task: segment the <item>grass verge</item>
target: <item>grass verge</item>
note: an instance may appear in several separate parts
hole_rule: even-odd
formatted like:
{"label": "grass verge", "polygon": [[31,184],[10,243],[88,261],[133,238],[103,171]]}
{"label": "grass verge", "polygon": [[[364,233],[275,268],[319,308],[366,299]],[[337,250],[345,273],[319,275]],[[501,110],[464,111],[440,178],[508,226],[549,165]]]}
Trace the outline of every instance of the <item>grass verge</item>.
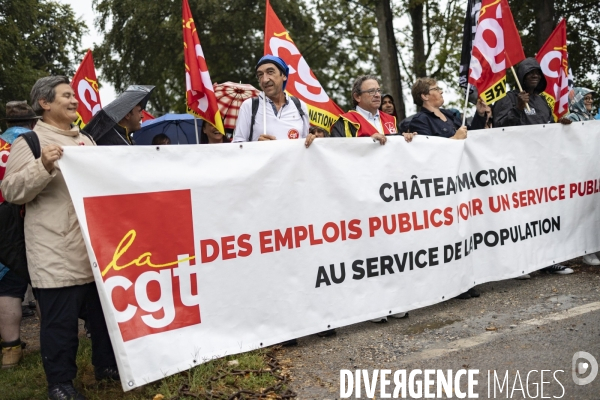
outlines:
{"label": "grass verge", "polygon": [[[254,399],[288,399],[296,396],[286,387],[286,375],[274,357],[275,349],[263,349],[213,360],[183,372],[125,393],[122,390],[120,383],[97,383],[94,378],[94,373],[91,361],[91,342],[85,338],[81,338],[77,357],[78,375],[74,382],[75,387],[90,400],[116,399],[121,400],[149,400],[227,399],[231,400]],[[47,386],[39,350],[25,355],[24,359],[17,367],[7,370],[0,370],[0,400],[47,400]]]}

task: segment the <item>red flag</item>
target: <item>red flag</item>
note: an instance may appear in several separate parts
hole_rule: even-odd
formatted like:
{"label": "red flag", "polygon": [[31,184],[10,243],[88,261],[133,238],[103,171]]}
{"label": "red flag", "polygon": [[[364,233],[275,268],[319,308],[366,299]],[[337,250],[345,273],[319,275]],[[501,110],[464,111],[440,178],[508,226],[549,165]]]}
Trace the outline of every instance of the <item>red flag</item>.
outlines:
{"label": "red flag", "polygon": [[[7,163],[11,146],[9,143],[0,138],[0,183],[4,177]],[[4,199],[2,195],[2,192],[0,190],[0,203],[4,202]]]}
{"label": "red flag", "polygon": [[88,50],[74,76],[71,82],[71,86],[75,92],[75,96],[79,103],[77,110],[78,120],[75,122],[81,130],[101,108],[98,84],[94,64],[91,50]]}
{"label": "red flag", "polygon": [[142,122],[145,122],[151,120],[156,118],[151,114],[146,111],[147,110],[142,110]]}
{"label": "red flag", "polygon": [[507,0],[482,0],[479,21],[473,46],[469,77],[469,83],[475,86],[480,94],[481,99],[488,104],[497,101],[506,95],[506,70],[521,61],[525,58],[519,34],[513,19]]}
{"label": "red flag", "polygon": [[224,130],[221,116],[218,107],[208,69],[196,30],[194,21],[187,0],[183,0],[182,4],[183,12],[183,29],[184,51],[186,78],[186,90],[187,112],[208,122],[224,134]]}
{"label": "red flag", "polygon": [[566,27],[566,20],[562,19],[540,50],[536,56],[536,60],[540,63],[541,68],[547,82],[546,90],[540,95],[544,96],[550,107],[553,111],[553,116],[555,121],[564,116],[568,113],[568,97],[569,93],[568,74],[567,32]]}
{"label": "red flag", "polygon": [[330,130],[331,127],[344,112],[326,93],[292,40],[289,34],[271,7],[269,0],[266,0],[265,36],[264,45],[264,55],[273,55],[282,58],[288,65],[290,70],[286,87],[287,92],[305,102],[309,110],[310,124]]}

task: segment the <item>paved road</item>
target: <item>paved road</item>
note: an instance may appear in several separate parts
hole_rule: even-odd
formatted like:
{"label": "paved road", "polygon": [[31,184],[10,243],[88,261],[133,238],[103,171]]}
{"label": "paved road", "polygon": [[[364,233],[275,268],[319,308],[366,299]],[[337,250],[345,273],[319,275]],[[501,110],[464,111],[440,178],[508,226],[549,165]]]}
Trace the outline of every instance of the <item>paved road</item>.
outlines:
{"label": "paved road", "polygon": [[[410,318],[390,321],[384,324],[362,323],[339,329],[336,338],[305,337],[300,339],[299,347],[284,349],[280,356],[289,366],[292,378],[292,387],[301,399],[340,399],[340,370],[367,369],[371,378],[374,369],[405,370],[409,373],[417,369],[451,369],[454,373],[461,369],[477,369],[475,392],[480,398],[515,399],[541,398],[541,370],[551,370],[544,373],[544,397],[580,400],[600,400],[600,375],[588,385],[578,387],[572,379],[572,357],[578,351],[588,352],[600,362],[600,267],[581,266],[579,258],[566,263],[575,269],[574,275],[562,276],[534,273],[532,279],[524,281],[510,280],[485,284],[477,287],[481,294],[480,298],[465,300],[452,300],[426,308],[410,311]],[[508,372],[507,383],[501,391],[498,385],[494,386],[494,370],[501,383]],[[462,378],[460,392],[466,392],[466,378]],[[590,367],[578,377],[585,377],[589,375]],[[366,396],[364,385],[360,398],[373,398]],[[491,384],[488,389],[488,370],[491,377]],[[375,398],[381,398],[378,385]],[[393,382],[388,392],[393,392]],[[583,359],[575,364],[583,364]],[[355,393],[350,398],[358,398]]]}

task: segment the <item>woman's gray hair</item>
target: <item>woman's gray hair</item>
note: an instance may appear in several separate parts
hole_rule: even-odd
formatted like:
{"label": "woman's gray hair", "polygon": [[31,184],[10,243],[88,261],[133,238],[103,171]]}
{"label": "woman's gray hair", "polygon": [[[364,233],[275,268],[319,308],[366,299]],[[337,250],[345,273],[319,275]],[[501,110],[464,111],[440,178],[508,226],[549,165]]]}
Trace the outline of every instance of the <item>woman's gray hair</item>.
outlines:
{"label": "woman's gray hair", "polygon": [[43,115],[44,109],[40,106],[39,101],[43,99],[49,102],[53,102],[56,94],[55,87],[61,84],[70,84],[69,78],[65,76],[49,76],[38,79],[33,86],[30,94],[31,98],[31,106],[37,115]]}
{"label": "woman's gray hair", "polygon": [[351,94],[353,106],[356,107],[359,103],[355,100],[354,95],[360,95],[361,93],[361,89],[363,82],[364,82],[368,80],[374,80],[378,82],[380,85],[380,83],[379,79],[375,76],[371,75],[364,75],[360,76],[354,81]]}

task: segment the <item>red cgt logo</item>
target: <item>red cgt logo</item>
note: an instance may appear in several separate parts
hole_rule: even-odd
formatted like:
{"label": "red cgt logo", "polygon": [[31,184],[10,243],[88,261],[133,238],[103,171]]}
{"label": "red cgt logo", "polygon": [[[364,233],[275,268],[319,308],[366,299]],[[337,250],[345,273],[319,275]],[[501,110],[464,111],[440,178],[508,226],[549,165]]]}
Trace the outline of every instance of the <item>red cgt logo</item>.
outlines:
{"label": "red cgt logo", "polygon": [[201,323],[198,288],[198,267],[194,262],[194,242],[192,220],[191,191],[187,190],[84,198],[84,204],[92,246],[121,332],[123,340],[127,341],[148,335],[195,325]]}

